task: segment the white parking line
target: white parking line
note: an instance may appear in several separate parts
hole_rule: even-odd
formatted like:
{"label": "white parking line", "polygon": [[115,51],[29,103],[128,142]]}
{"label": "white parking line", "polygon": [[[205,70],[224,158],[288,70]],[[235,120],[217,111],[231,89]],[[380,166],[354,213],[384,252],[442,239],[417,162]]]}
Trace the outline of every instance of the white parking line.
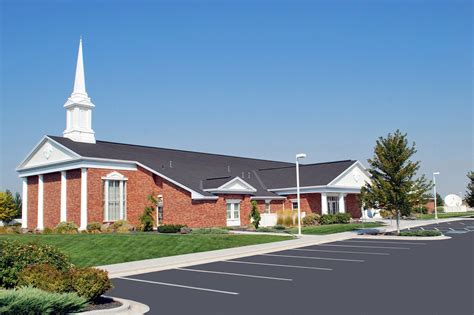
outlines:
{"label": "white parking line", "polygon": [[454,229],[450,228],[448,229],[451,231],[456,231]]}
{"label": "white parking line", "polygon": [[302,256],[290,255],[270,254],[262,254],[262,256],[282,257],[293,258],[305,259],[322,260],[338,261],[355,262],[364,262],[364,260],[352,259],[332,258],[322,257]]}
{"label": "white parking line", "polygon": [[419,228],[422,230],[424,230],[424,228],[422,227]]}
{"label": "white parking line", "polygon": [[384,253],[370,252],[366,252],[348,251],[330,250],[309,249],[308,249],[290,249],[288,250],[301,251],[322,252],[337,253],[359,254],[376,255],[391,255],[388,253]]}
{"label": "white parking line", "polygon": [[394,241],[381,241],[377,240],[373,241],[367,240],[344,240],[346,241],[341,241],[344,242],[363,243],[378,243],[389,244],[393,244],[418,245],[426,245],[426,243],[416,242],[412,242]]}
{"label": "white parking line", "polygon": [[244,261],[226,260],[228,261],[223,261],[221,262],[234,263],[248,264],[257,265],[271,266],[280,267],[292,268],[303,269],[321,270],[326,271],[331,271],[334,269],[328,268],[314,267],[304,266],[292,265],[280,264],[264,263],[254,262]]}
{"label": "white parking line", "polygon": [[232,295],[237,295],[240,293],[235,292],[218,290],[199,287],[197,287],[182,285],[170,283],[153,281],[139,279],[124,277],[117,277],[118,279],[122,279],[132,281],[147,283],[160,285],[167,286],[183,288],[209,292],[225,294]]}
{"label": "white parking line", "polygon": [[465,225],[465,223],[461,222],[457,222],[463,225]]}
{"label": "white parking line", "polygon": [[188,271],[193,272],[199,272],[204,273],[219,274],[232,276],[236,276],[254,278],[271,280],[286,281],[293,281],[293,279],[263,276],[253,275],[249,274],[233,273],[216,271],[202,270],[198,269],[180,268],[176,268],[176,270]]}
{"label": "white parking line", "polygon": [[401,247],[391,247],[373,246],[369,246],[353,245],[349,245],[331,244],[320,244],[316,246],[326,246],[341,247],[345,247],[364,248],[368,248],[387,249],[395,249],[404,250],[408,250],[411,248]]}
{"label": "white parking line", "polygon": [[468,231],[472,231],[470,229],[466,228],[464,228],[464,230]]}
{"label": "white parking line", "polygon": [[437,231],[439,231],[439,229],[435,227],[433,228]]}

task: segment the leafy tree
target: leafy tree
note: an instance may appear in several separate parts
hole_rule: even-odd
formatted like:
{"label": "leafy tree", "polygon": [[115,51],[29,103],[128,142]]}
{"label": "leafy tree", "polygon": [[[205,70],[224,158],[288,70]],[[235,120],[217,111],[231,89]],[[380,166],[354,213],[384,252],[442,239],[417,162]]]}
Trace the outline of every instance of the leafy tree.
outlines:
{"label": "leafy tree", "polygon": [[251,204],[252,206],[249,216],[250,219],[253,219],[252,223],[257,230],[259,226],[261,218],[257,203],[254,199]]}
{"label": "leafy tree", "polygon": [[474,207],[474,171],[472,171],[467,174],[467,176],[470,181],[468,184],[467,189],[466,196],[464,200],[470,207]]}
{"label": "leafy tree", "polygon": [[399,221],[400,215],[409,215],[412,209],[423,201],[432,185],[427,180],[424,175],[415,179],[416,174],[420,166],[420,161],[413,162],[409,159],[416,153],[415,143],[409,146],[406,134],[402,134],[398,129],[392,135],[390,132],[386,138],[379,137],[374,148],[374,155],[372,159],[368,159],[369,167],[368,171],[371,175],[371,183],[367,183],[361,190],[361,200],[366,208],[367,207],[389,211],[397,216],[397,230],[399,233]]}
{"label": "leafy tree", "polygon": [[22,198],[20,194],[21,193],[16,192],[14,197],[14,201],[17,212],[16,218],[21,218],[22,216]]}
{"label": "leafy tree", "polygon": [[441,197],[439,193],[436,193],[436,200],[437,206],[444,206],[444,202],[442,197]]}
{"label": "leafy tree", "polygon": [[11,221],[16,217],[17,211],[12,194],[8,190],[4,192],[0,192],[0,221],[6,222],[7,223]]}
{"label": "leafy tree", "polygon": [[141,224],[141,230],[144,231],[149,231],[153,230],[153,222],[154,222],[153,218],[153,214],[157,206],[158,202],[158,201],[152,194],[148,196],[148,201],[152,204],[146,207],[145,208],[143,214],[141,215],[139,219]]}

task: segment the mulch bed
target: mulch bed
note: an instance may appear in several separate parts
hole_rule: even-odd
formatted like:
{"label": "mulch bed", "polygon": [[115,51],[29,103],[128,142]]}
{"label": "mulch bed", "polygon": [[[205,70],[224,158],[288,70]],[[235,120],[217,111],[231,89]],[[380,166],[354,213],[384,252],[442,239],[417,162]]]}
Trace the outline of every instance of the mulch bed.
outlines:
{"label": "mulch bed", "polygon": [[119,307],[123,304],[122,303],[115,301],[111,298],[105,297],[100,297],[100,298],[87,306],[83,311],[83,312],[97,310],[106,309],[110,309]]}

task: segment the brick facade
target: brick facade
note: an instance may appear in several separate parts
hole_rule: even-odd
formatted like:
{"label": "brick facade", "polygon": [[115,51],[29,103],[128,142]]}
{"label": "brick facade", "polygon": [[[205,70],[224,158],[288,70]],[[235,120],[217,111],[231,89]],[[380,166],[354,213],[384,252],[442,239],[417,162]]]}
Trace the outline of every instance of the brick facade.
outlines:
{"label": "brick facade", "polygon": [[[242,225],[250,224],[249,217],[251,206],[250,195],[219,195],[216,200],[192,200],[191,193],[166,180],[140,167],[135,171],[116,171],[127,178],[126,183],[126,219],[133,225],[139,225],[139,218],[145,207],[151,205],[147,199],[150,194],[163,196],[163,224],[186,224],[191,227],[201,227],[226,226],[226,199],[240,199],[240,220]],[[91,169],[88,172],[87,180],[88,192],[87,213],[89,222],[104,222],[104,177],[114,171],[109,169]],[[44,227],[54,227],[59,223],[60,217],[61,173],[57,172],[44,175]],[[66,174],[67,182],[67,221],[73,221],[76,225],[80,226],[81,190],[81,169],[68,170]],[[28,180],[28,229],[35,229],[37,225],[38,176],[30,176]],[[321,193],[301,194],[301,212],[321,214]],[[348,194],[345,198],[347,212],[353,217],[359,218],[361,213],[356,194]],[[278,211],[292,209],[291,200],[296,199],[296,195],[288,195],[285,200],[271,200],[271,214]],[[259,212],[264,213],[265,209],[265,200],[257,200]],[[156,210],[153,215],[156,224]]]}
{"label": "brick facade", "polygon": [[60,221],[60,210],[61,188],[61,172],[54,172],[56,173],[44,174],[43,179],[44,184],[43,193],[45,197],[43,201],[44,221],[44,227],[53,227],[57,225]]}

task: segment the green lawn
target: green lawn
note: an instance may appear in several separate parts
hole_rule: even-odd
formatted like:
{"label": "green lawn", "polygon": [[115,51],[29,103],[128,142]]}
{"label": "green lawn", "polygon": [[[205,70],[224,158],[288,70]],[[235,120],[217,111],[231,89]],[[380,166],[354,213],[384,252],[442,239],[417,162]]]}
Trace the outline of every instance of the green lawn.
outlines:
{"label": "green lawn", "polygon": [[[474,215],[474,211],[470,211],[468,212],[462,212],[444,213],[438,213],[438,218],[448,218],[457,217],[468,216],[472,216]],[[423,214],[420,216],[421,215],[416,216],[420,219],[434,219],[436,215],[432,214]]]}
{"label": "green lawn", "polygon": [[78,266],[93,266],[110,264],[176,255],[199,252],[257,244],[293,239],[291,236],[254,235],[162,235],[155,233],[138,233],[136,234],[88,234],[66,235],[17,235],[0,235],[0,241],[8,239],[15,239],[26,242],[37,242],[52,245],[57,247],[70,257],[71,261]]}
{"label": "green lawn", "polygon": [[[335,233],[351,231],[362,228],[372,228],[381,226],[384,224],[373,222],[372,222],[362,224],[360,223],[342,224],[332,224],[328,225],[308,226],[302,227],[302,234],[322,235]],[[295,234],[298,232],[297,228],[293,228],[288,231]]]}

